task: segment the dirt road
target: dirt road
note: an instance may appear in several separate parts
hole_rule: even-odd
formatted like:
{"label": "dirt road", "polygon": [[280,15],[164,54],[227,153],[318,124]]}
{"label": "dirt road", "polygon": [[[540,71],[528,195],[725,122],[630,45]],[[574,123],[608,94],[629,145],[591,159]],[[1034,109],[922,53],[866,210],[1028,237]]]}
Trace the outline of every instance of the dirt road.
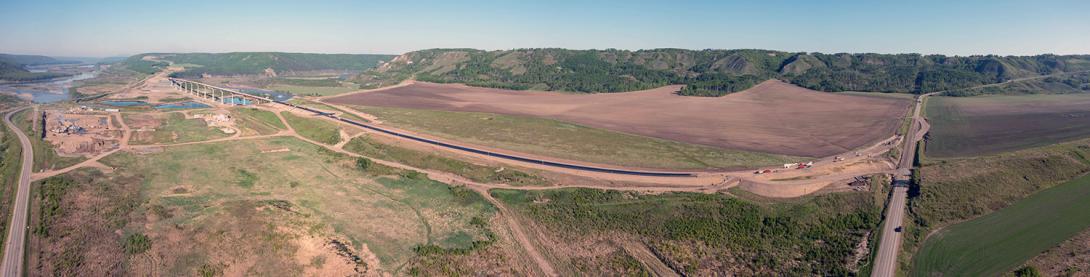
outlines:
{"label": "dirt road", "polygon": [[25,239],[27,228],[27,222],[30,181],[33,163],[33,148],[28,137],[17,126],[12,123],[11,118],[14,113],[30,107],[24,107],[8,113],[4,117],[4,123],[19,139],[22,150],[22,165],[14,202],[12,209],[12,215],[5,244],[4,256],[0,268],[3,277],[12,277],[23,276],[23,263]]}
{"label": "dirt road", "polygon": [[522,227],[522,224],[517,221],[516,214],[512,212],[502,203],[490,195],[487,188],[477,186],[472,188],[485,198],[489,202],[496,206],[518,244],[522,246],[527,255],[531,258],[544,275],[549,276],[559,276],[558,272],[554,269],[551,263],[544,257],[526,234]]}
{"label": "dirt road", "polygon": [[625,240],[617,242],[621,248],[631,256],[637,260],[648,269],[652,272],[654,276],[666,277],[681,276],[678,272],[675,271],[664,263],[644,244],[636,241]]}

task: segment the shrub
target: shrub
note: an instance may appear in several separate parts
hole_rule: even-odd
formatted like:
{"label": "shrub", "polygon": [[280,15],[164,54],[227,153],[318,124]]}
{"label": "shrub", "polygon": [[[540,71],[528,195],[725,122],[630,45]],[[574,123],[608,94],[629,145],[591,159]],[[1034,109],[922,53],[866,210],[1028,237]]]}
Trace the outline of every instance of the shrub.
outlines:
{"label": "shrub", "polygon": [[144,252],[150,249],[151,243],[150,239],[145,235],[141,233],[134,233],[129,235],[125,237],[124,246],[125,252],[129,254],[139,254]]}
{"label": "shrub", "polygon": [[356,166],[359,170],[364,171],[365,171],[371,167],[373,163],[370,159],[363,157],[358,157],[356,161]]}

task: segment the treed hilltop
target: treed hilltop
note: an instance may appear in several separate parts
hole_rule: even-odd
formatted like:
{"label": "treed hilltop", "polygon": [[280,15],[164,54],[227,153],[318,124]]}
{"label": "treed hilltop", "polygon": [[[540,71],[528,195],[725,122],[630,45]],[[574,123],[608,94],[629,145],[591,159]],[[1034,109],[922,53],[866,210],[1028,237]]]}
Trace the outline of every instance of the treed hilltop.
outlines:
{"label": "treed hilltop", "polygon": [[[1067,72],[1075,73],[1090,70],[1090,55],[984,56],[955,56],[908,54],[832,54],[743,49],[735,50],[687,50],[683,49],[619,50],[524,49],[489,51],[470,49],[431,49],[406,53],[360,76],[359,82],[382,81],[390,82],[411,78],[422,81],[446,83],[464,83],[469,85],[523,90],[527,89],[584,92],[620,92],[646,89],[671,84],[685,84],[682,95],[719,96],[748,88],[764,80],[776,78],[807,88],[824,91],[863,91],[917,93],[965,89],[1017,79]],[[1049,80],[1072,87],[1068,90],[1087,91],[1090,87],[1085,81]]]}

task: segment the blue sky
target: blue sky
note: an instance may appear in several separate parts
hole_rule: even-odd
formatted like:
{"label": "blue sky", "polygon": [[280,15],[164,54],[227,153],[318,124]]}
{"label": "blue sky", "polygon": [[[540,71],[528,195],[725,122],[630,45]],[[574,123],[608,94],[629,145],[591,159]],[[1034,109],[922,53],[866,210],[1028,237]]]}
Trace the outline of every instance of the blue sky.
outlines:
{"label": "blue sky", "polygon": [[672,48],[705,49],[761,48],[787,51],[969,54],[1090,54],[1090,1],[634,1],[212,1],[0,1],[0,52],[68,56],[114,56],[148,52],[201,52],[266,51],[397,54],[418,49],[456,47],[495,49],[554,47],[582,49],[618,48],[623,49]]}

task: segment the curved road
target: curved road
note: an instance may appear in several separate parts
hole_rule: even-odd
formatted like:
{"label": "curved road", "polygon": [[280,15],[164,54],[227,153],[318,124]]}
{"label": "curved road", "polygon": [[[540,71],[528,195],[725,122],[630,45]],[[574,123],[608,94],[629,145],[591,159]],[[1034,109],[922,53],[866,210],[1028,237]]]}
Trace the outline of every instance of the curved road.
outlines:
{"label": "curved road", "polygon": [[21,144],[22,152],[22,166],[14,204],[12,208],[12,215],[5,243],[4,257],[0,267],[3,277],[10,277],[23,276],[23,258],[27,225],[28,206],[30,183],[30,176],[32,172],[33,160],[33,149],[27,136],[11,122],[12,115],[30,107],[25,107],[10,112],[4,116],[4,123],[18,138]]}

